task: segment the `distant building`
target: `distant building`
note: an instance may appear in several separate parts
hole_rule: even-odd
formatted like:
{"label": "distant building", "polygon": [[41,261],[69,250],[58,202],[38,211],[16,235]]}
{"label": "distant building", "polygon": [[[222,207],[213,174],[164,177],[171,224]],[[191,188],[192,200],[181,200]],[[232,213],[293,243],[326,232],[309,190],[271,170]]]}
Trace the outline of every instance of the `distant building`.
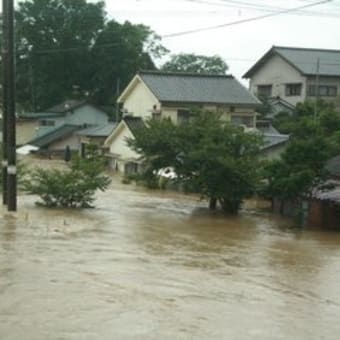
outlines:
{"label": "distant building", "polygon": [[262,57],[242,76],[250,81],[249,87],[251,93],[257,96],[278,97],[293,105],[306,100],[313,100],[317,97],[325,100],[334,102],[337,107],[340,108],[339,96],[340,80],[340,50],[334,50],[316,49],[285,47],[274,46]]}

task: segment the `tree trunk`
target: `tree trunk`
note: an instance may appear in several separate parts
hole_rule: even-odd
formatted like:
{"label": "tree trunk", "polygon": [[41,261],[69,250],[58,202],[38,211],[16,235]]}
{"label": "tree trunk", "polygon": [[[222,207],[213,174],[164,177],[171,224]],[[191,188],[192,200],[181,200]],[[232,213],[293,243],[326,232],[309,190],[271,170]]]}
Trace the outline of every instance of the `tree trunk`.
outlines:
{"label": "tree trunk", "polygon": [[211,197],[209,201],[209,209],[212,210],[216,210],[217,200],[215,197]]}
{"label": "tree trunk", "polygon": [[241,202],[237,201],[232,201],[224,199],[220,199],[219,201],[221,205],[223,211],[229,214],[236,215],[237,215],[241,204]]}

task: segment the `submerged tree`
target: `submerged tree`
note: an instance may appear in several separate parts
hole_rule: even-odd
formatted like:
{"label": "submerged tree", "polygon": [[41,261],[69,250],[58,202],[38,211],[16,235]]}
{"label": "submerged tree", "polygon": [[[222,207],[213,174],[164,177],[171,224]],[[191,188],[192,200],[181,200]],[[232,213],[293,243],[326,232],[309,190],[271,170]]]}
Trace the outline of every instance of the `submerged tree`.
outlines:
{"label": "submerged tree", "polygon": [[103,158],[97,154],[94,148],[93,152],[89,152],[87,158],[83,159],[76,157],[70,161],[70,166],[66,169],[49,169],[37,168],[29,173],[23,183],[23,190],[30,194],[38,195],[42,201],[36,203],[48,207],[66,207],[77,208],[75,207],[87,208],[91,207],[95,199],[95,192],[98,190],[105,191],[110,183],[110,178],[103,174],[105,167],[105,162]]}
{"label": "submerged tree", "polygon": [[210,201],[209,206],[214,210],[218,201],[224,211],[233,214],[237,213],[243,200],[253,192],[258,178],[257,171],[258,155],[261,141],[257,134],[245,133],[242,128],[234,126],[227,122],[222,122],[219,115],[213,112],[198,112],[189,122],[179,125],[175,125],[169,120],[151,120],[146,128],[137,132],[135,139],[129,141],[131,147],[143,156],[148,169],[154,172],[169,165],[174,168],[179,180],[193,187]]}

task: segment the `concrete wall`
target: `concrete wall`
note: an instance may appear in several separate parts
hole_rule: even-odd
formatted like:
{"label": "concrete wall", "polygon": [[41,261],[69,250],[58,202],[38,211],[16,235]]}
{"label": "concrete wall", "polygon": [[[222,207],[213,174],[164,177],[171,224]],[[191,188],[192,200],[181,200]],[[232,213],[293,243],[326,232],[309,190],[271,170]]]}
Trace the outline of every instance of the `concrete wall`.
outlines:
{"label": "concrete wall", "polygon": [[[303,102],[306,97],[306,78],[300,74],[297,70],[280,57],[275,55],[266,62],[253,76],[250,81],[250,90],[253,94],[257,95],[257,89],[258,85],[272,85],[272,92],[271,96],[278,96],[293,105],[295,105],[299,102]],[[291,83],[302,83],[302,90],[300,96],[286,96],[285,88],[287,84]]]}

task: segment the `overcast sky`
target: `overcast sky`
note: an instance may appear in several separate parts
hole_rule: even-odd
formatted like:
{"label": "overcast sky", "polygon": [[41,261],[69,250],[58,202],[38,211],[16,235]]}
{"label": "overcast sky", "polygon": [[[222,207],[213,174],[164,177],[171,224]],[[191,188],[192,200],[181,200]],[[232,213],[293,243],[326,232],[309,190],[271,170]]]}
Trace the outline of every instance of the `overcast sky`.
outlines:
{"label": "overcast sky", "polygon": [[229,64],[229,72],[234,75],[240,80],[242,76],[252,65],[261,56],[273,45],[333,49],[340,49],[340,0],[335,0],[299,11],[292,12],[247,22],[194,33],[169,37],[171,34],[226,24],[251,18],[265,16],[287,9],[321,2],[312,0],[241,0],[237,1],[221,0],[106,0],[106,6],[109,16],[120,22],[127,20],[133,23],[142,23],[150,27],[158,34],[163,36],[162,43],[174,54],[182,52],[209,55],[219,55]]}

